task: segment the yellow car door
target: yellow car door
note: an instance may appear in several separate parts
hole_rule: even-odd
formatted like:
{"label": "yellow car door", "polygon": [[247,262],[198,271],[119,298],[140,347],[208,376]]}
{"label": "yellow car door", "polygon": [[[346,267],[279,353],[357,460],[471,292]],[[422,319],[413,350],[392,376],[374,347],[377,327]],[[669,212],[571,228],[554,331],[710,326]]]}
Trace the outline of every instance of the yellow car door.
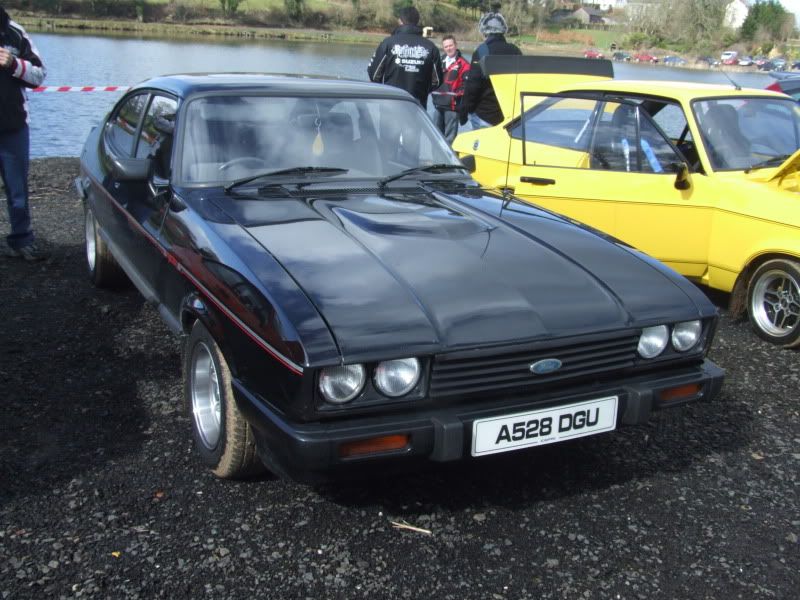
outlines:
{"label": "yellow car door", "polygon": [[707,269],[711,211],[699,198],[708,198],[705,177],[698,174],[677,176],[685,160],[650,117],[634,103],[595,96],[521,94],[521,117],[507,129],[512,139],[511,157],[507,185],[516,195],[604,231],[668,264],[687,276],[701,278]]}

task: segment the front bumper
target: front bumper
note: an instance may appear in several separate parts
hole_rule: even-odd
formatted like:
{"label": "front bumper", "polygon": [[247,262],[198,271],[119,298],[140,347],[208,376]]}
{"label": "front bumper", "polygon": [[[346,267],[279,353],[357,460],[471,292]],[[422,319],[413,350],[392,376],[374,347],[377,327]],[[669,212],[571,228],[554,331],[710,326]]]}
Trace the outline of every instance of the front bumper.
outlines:
{"label": "front bumper", "polygon": [[[472,428],[474,420],[558,406],[611,395],[619,396],[617,426],[646,423],[655,411],[693,402],[710,400],[719,394],[725,372],[707,359],[701,364],[672,370],[668,373],[647,374],[600,386],[572,387],[542,396],[485,400],[472,400],[442,408],[430,407],[423,409],[331,422],[293,423],[255,397],[238,382],[234,381],[234,390],[238,406],[253,428],[261,458],[271,470],[299,481],[314,483],[337,477],[357,470],[359,466],[410,463],[413,459],[440,462],[460,460],[471,456]],[[354,458],[340,457],[341,444],[396,434],[410,435],[410,443],[403,449]],[[671,399],[669,391],[696,385],[697,392]]]}

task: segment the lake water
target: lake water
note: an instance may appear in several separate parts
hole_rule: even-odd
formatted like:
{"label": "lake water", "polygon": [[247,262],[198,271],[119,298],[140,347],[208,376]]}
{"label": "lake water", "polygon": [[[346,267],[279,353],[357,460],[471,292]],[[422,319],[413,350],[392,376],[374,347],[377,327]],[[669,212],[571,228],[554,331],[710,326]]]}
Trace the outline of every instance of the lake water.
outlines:
{"label": "lake water", "polygon": [[[237,71],[331,75],[366,80],[366,65],[374,50],[373,45],[249,40],[231,42],[162,40],[30,33],[44,59],[48,70],[45,86],[129,86],[150,77],[167,73]],[[31,157],[78,156],[89,132],[121,96],[123,92],[55,92],[51,93],[29,93],[31,120]],[[721,83],[729,82],[719,71],[681,69],[635,64],[615,63],[616,77],[622,79],[676,79]],[[733,73],[734,79],[743,86],[763,88],[772,80],[766,73]]]}

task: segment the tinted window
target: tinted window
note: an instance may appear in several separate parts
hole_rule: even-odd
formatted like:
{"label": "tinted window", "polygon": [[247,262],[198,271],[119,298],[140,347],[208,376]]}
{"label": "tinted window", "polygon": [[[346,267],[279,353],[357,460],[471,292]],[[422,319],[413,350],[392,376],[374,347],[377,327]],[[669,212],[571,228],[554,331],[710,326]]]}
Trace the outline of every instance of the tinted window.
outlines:
{"label": "tinted window", "polygon": [[598,103],[594,100],[577,98],[563,98],[523,95],[523,114],[519,122],[510,131],[512,138],[573,150],[584,150],[588,147],[589,137],[586,132]]}
{"label": "tinted window", "polygon": [[147,92],[130,97],[123,103],[109,122],[107,130],[107,139],[115,152],[129,156],[132,152],[134,137],[148,97]]}
{"label": "tinted window", "polygon": [[524,139],[524,164],[620,171],[656,173],[672,172],[672,164],[680,160],[677,153],[638,103],[630,102],[601,101],[597,99],[574,97],[548,97],[523,95],[523,119],[512,128],[511,135]]}
{"label": "tinted window", "polygon": [[226,95],[194,99],[186,106],[181,173],[182,180],[191,183],[222,183],[272,170],[300,167],[327,167],[347,169],[340,177],[382,177],[395,174],[405,169],[441,163],[458,164],[457,158],[419,105],[408,101],[391,99],[257,96]]}
{"label": "tinted window", "polygon": [[734,97],[712,99],[693,102],[693,109],[710,160],[714,169],[731,170],[740,170],[767,163],[777,166],[800,147],[800,106],[791,99]]}
{"label": "tinted window", "polygon": [[162,96],[154,96],[145,115],[136,151],[136,158],[145,158],[153,153],[158,142],[163,135],[156,130],[155,125],[156,118],[175,115],[177,108],[177,102],[173,99]]}
{"label": "tinted window", "polygon": [[[667,104],[657,112],[653,119],[664,132],[672,139],[677,141],[682,135],[687,124],[687,120],[680,106],[672,104]],[[684,139],[691,140],[691,134],[689,131]]]}
{"label": "tinted window", "polygon": [[640,124],[640,146],[643,156],[641,167],[641,171],[648,172],[662,173],[666,172],[670,173],[674,171],[672,164],[682,162],[683,159],[677,155],[674,149],[658,130],[652,121],[643,113]]}

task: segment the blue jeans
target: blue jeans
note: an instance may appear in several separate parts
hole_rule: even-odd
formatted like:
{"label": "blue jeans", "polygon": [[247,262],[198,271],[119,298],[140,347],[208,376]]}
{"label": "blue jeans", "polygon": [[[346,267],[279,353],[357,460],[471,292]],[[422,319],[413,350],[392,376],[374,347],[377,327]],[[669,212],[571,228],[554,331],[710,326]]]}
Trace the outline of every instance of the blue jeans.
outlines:
{"label": "blue jeans", "polygon": [[5,189],[11,232],[7,239],[8,246],[16,250],[29,245],[34,242],[28,198],[29,152],[29,130],[27,125],[20,129],[10,132],[0,132],[0,173]]}
{"label": "blue jeans", "polygon": [[436,107],[434,115],[434,122],[436,126],[443,134],[448,143],[451,145],[457,134],[459,125],[458,112],[443,109]]}

